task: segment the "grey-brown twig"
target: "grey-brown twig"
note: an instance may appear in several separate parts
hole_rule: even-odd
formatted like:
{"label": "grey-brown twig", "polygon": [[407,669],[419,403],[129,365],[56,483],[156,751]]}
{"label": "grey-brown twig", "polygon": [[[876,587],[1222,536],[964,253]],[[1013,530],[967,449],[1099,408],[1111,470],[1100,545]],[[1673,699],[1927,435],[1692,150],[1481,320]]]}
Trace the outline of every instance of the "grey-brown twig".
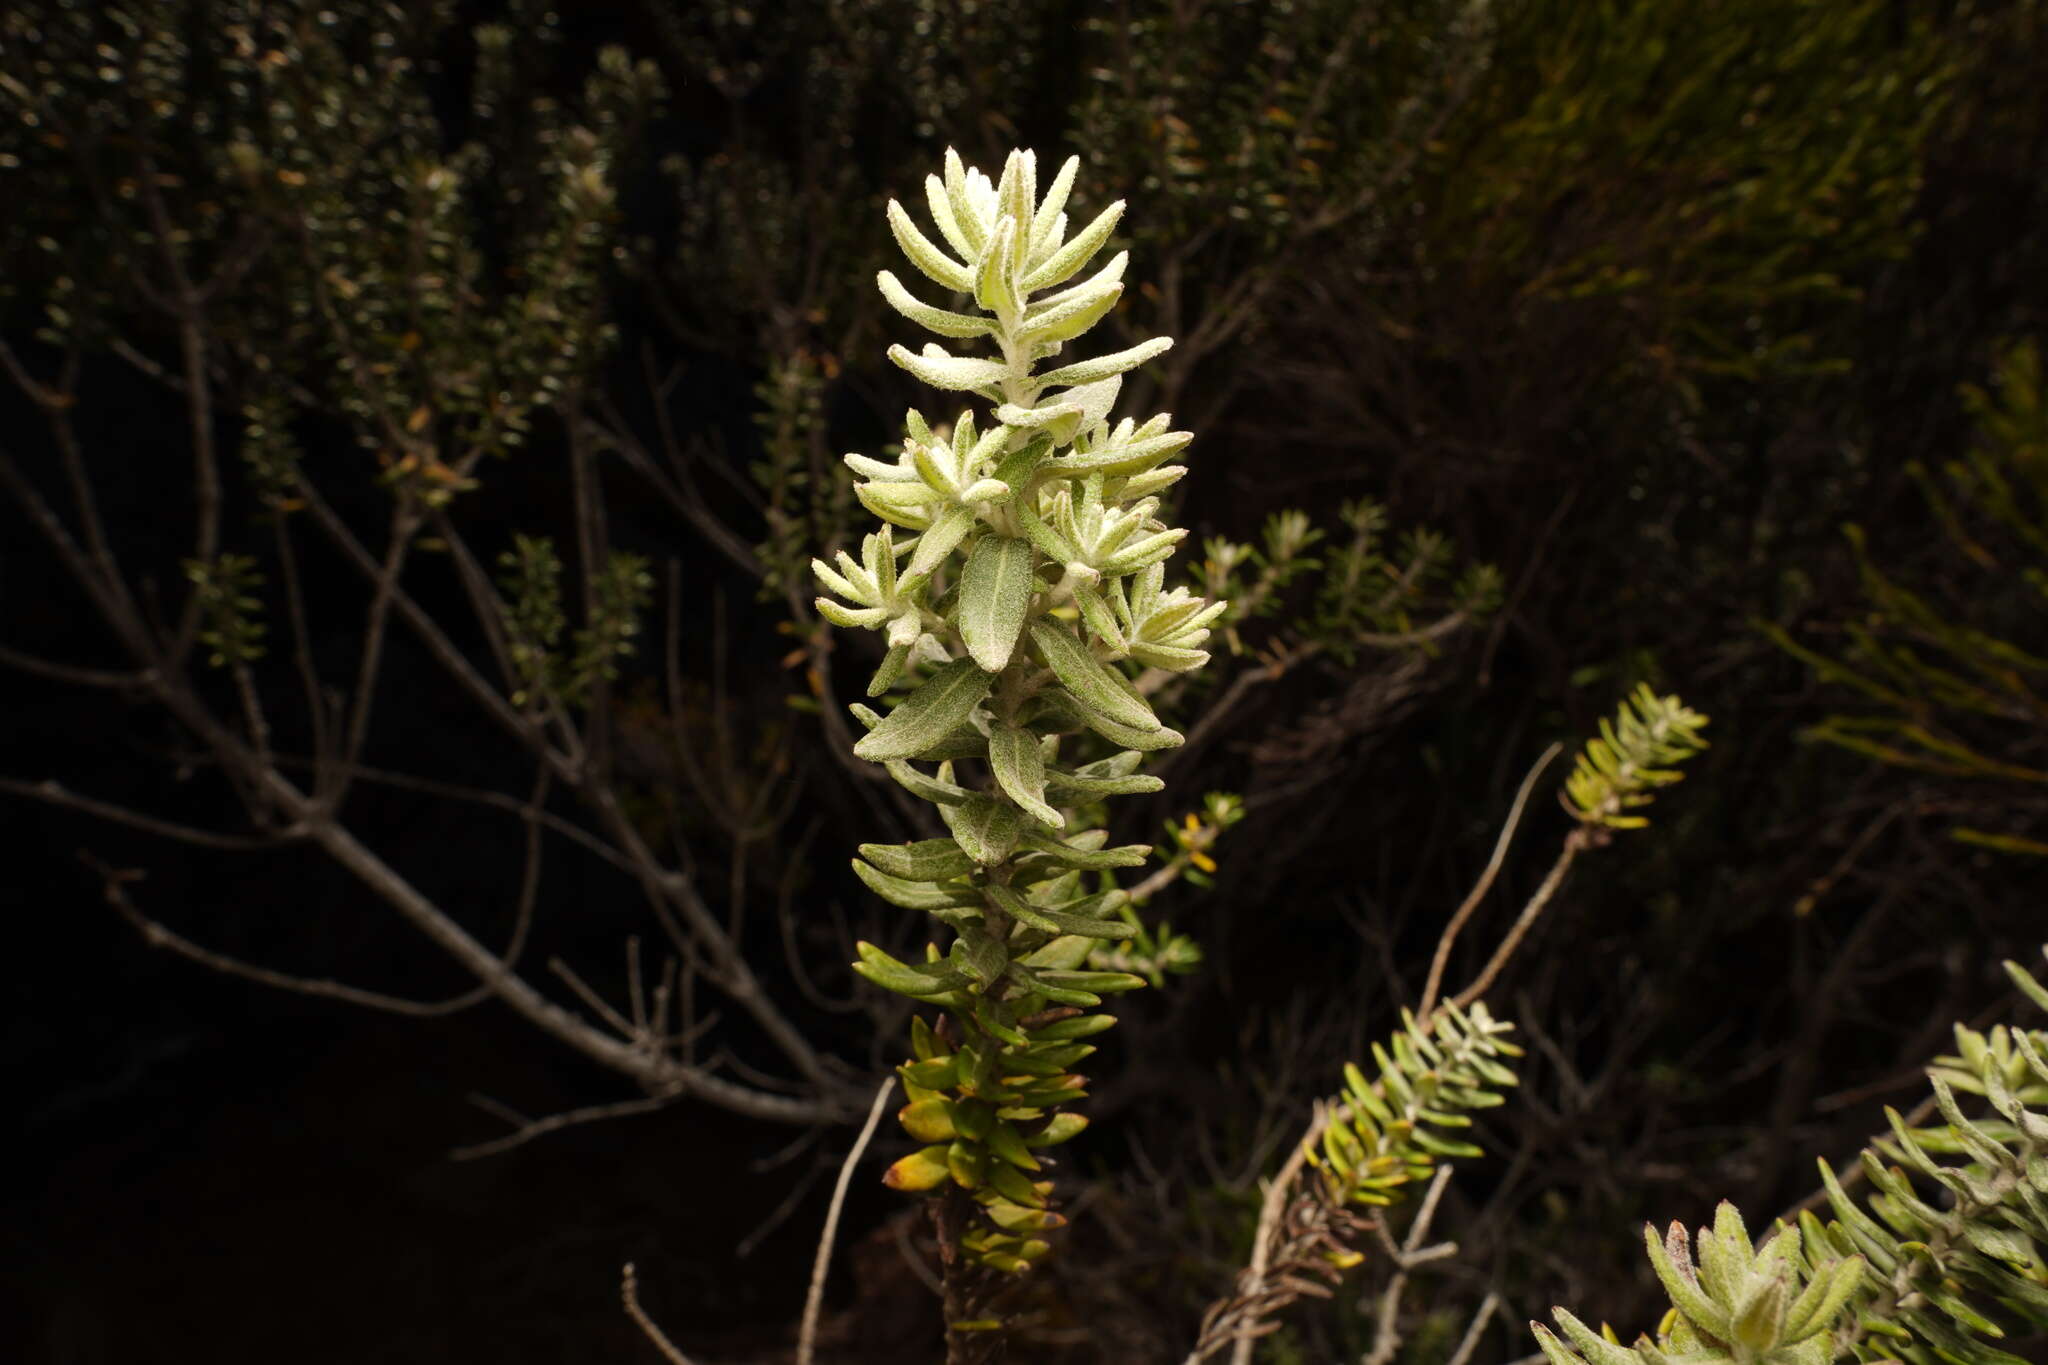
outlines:
{"label": "grey-brown twig", "polygon": [[853,1171],[867,1148],[894,1087],[895,1079],[892,1075],[878,1088],[862,1129],[841,1167],[820,1237],[799,1331],[795,1365],[811,1365],[823,1293],[839,1219]]}

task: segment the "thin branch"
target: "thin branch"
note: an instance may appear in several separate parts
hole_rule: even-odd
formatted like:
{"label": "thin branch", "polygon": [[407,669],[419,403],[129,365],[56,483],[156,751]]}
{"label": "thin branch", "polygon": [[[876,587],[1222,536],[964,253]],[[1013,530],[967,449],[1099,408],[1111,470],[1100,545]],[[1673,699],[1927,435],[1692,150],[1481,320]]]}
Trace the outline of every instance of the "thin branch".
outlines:
{"label": "thin branch", "polygon": [[[1281,1170],[1268,1185],[1262,1200],[1252,1255],[1247,1268],[1245,1285],[1239,1296],[1248,1298],[1257,1294],[1264,1284],[1284,1208],[1293,1186],[1305,1164],[1311,1146],[1329,1121],[1329,1110],[1319,1099],[1306,1135],[1296,1146]],[[1257,1319],[1249,1314],[1239,1325],[1231,1357],[1231,1365],[1250,1365]]]}
{"label": "thin branch", "polygon": [[163,819],[74,793],[53,780],[30,782],[0,776],[0,792],[86,813],[103,820],[196,846],[232,851],[249,851],[274,848],[298,836],[293,830],[270,835],[244,836],[228,835]]}
{"label": "thin branch", "polygon": [[562,1129],[587,1123],[654,1112],[673,1104],[676,1095],[659,1094],[639,1099],[584,1107],[536,1119],[528,1119],[499,1104],[478,1105],[522,1124],[513,1132],[493,1140],[451,1150],[450,1157],[455,1160],[471,1160],[497,1154]]}
{"label": "thin branch", "polygon": [[744,1260],[751,1256],[765,1240],[781,1227],[809,1195],[818,1178],[825,1172],[825,1166],[814,1161],[799,1177],[789,1182],[787,1192],[774,1209],[734,1247],[734,1260]]}
{"label": "thin branch", "polygon": [[1467,1365],[1478,1345],[1482,1334],[1493,1314],[1501,1306],[1497,1292],[1489,1290],[1472,1319],[1457,1349],[1446,1365]]}
{"label": "thin branch", "polygon": [[639,1303],[635,1267],[631,1262],[624,1264],[622,1275],[622,1300],[625,1312],[671,1365],[692,1365],[691,1361],[678,1349],[644,1311]]}
{"label": "thin branch", "polygon": [[[1396,1269],[1382,1292],[1378,1304],[1373,1348],[1363,1359],[1360,1365],[1390,1365],[1402,1341],[1399,1325],[1399,1312],[1411,1271],[1420,1265],[1456,1253],[1455,1244],[1446,1243],[1433,1247],[1424,1247],[1442,1193],[1452,1174],[1452,1165],[1439,1165],[1412,1223],[1408,1235],[1399,1247],[1389,1246]],[[1382,1223],[1375,1227],[1383,1240],[1388,1240]]]}
{"label": "thin branch", "polygon": [[867,1148],[894,1087],[895,1079],[892,1075],[878,1088],[862,1129],[840,1170],[817,1250],[798,1337],[796,1365],[812,1365],[818,1321],[831,1254],[840,1216],[853,1171]]}
{"label": "thin branch", "polygon": [[1563,749],[1562,743],[1553,743],[1539,758],[1526,775],[1517,793],[1488,863],[1478,882],[1450,919],[1440,937],[1417,1011],[1417,1018],[1427,1018],[1434,1008],[1453,943],[1492,885],[1503,863],[1529,796],[1539,776]]}
{"label": "thin branch", "polygon": [[[623,855],[588,831],[561,817],[542,810],[530,809],[526,803],[503,793],[392,771],[351,764],[348,769],[351,778],[403,790],[409,790],[501,810],[543,827],[573,842],[612,866],[628,873],[635,871],[633,864]],[[280,758],[280,767],[309,766],[306,759]]]}
{"label": "thin branch", "polygon": [[80,856],[101,876],[106,901],[137,930],[149,945],[166,949],[217,972],[294,993],[337,1000],[380,1011],[412,1017],[434,1017],[452,1014],[487,997],[483,987],[442,1002],[421,1002],[372,991],[329,980],[300,977],[268,969],[199,946],[140,911],[123,889],[124,883],[142,879],[143,872],[113,868],[82,852]]}
{"label": "thin branch", "polygon": [[1462,1009],[1481,997],[1493,984],[1562,882],[1567,871],[1579,852],[1590,846],[1592,837],[1587,826],[1579,825],[1567,836],[1556,861],[1480,974],[1449,1003],[1454,1007]]}
{"label": "thin branch", "polygon": [[551,958],[548,964],[550,970],[568,985],[577,996],[625,1039],[632,1040],[638,1036],[632,1024],[620,1015],[560,958]]}
{"label": "thin branch", "polygon": [[329,701],[320,680],[308,618],[296,549],[286,512],[280,507],[273,514],[273,538],[283,583],[286,612],[293,643],[293,664],[299,680],[312,739],[315,796],[331,808],[338,799],[333,789],[336,779],[329,769],[333,759],[328,722]]}
{"label": "thin branch", "polygon": [[0,664],[28,673],[73,685],[131,691],[147,686],[149,680],[146,673],[96,669],[43,658],[0,646]]}

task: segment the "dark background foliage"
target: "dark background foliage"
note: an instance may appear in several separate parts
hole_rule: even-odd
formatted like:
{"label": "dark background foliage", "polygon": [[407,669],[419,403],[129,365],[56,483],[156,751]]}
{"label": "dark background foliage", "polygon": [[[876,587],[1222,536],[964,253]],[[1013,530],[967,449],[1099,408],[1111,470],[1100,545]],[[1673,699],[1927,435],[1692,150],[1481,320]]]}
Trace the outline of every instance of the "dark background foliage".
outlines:
{"label": "dark background foliage", "polygon": [[[1085,1192],[1049,1291],[1073,1359],[1174,1359],[1248,1238],[1253,1178],[1338,1072],[1414,998],[1440,925],[1483,864],[1518,781],[1546,742],[1582,735],[1643,679],[1712,716],[1711,748],[1642,833],[1580,868],[1494,1002],[1531,1034],[1523,1090],[1486,1121],[1439,1229],[1465,1246],[1414,1326],[1420,1362],[1491,1285],[1511,1308],[1480,1360],[1527,1353],[1517,1322],[1561,1301],[1633,1331],[1657,1302],[1640,1267],[1636,1229],[1736,1199],[1755,1224],[1797,1203],[1917,1088],[1952,1021],[2001,1013],[1999,961],[2040,941],[2037,864],[1949,840],[1950,813],[2010,796],[1798,740],[1843,699],[1757,626],[1827,649],[1870,608],[1840,527],[1853,522],[1894,577],[1984,608],[2024,648],[2048,649],[2021,582],[1970,580],[1905,469],[1954,458],[1975,438],[1957,386],[1985,383],[2004,341],[2043,331],[2048,257],[2048,33],[2038,4],[1526,3],[986,5],[905,0],[544,8],[508,0],[420,21],[425,139],[505,138],[477,243],[488,263],[517,255],[521,126],[479,116],[476,23],[511,27],[505,109],[577,100],[603,45],[655,65],[670,96],[647,125],[617,130],[617,254],[592,271],[610,340],[578,399],[643,437],[665,422],[697,456],[687,509],[624,457],[599,462],[615,540],[698,584],[682,656],[696,728],[650,736],[635,661],[613,694],[645,801],[681,788],[667,748],[725,742],[796,793],[739,900],[817,927],[862,900],[841,859],[893,817],[829,757],[804,682],[802,557],[849,527],[830,456],[878,447],[915,388],[879,358],[902,329],[869,288],[891,253],[879,206],[915,187],[948,142],[984,166],[1013,144],[1084,156],[1087,203],[1131,199],[1129,331],[1183,339],[1145,395],[1198,433],[1180,524],[1250,542],[1269,513],[1368,495],[1503,572],[1503,609],[1437,650],[1318,654],[1241,693],[1216,741],[1168,768],[1169,791],[1118,831],[1140,839],[1217,788],[1246,796],[1211,889],[1175,886],[1154,905],[1204,946],[1203,970],[1128,1000],[1069,1179]],[[637,1261],[648,1305],[700,1360],[772,1359],[786,1349],[843,1129],[814,1137],[689,1102],[456,1163],[448,1149],[497,1135],[471,1091],[541,1114],[618,1098],[618,1084],[492,1003],[442,1020],[386,1019],[216,976],[141,943],[73,851],[136,870],[150,912],[224,953],[399,993],[452,994],[468,983],[312,851],[197,852],[27,800],[8,801],[6,1066],[14,1089],[3,1348],[22,1361],[651,1359],[617,1308],[617,1265]],[[239,819],[228,787],[158,710],[30,674],[9,676],[4,770],[220,829]],[[192,494],[183,402],[101,347],[81,372],[79,426],[115,542],[174,605]],[[105,209],[43,129],[0,133],[0,327],[33,371],[55,369],[42,306],[105,228]],[[381,787],[350,806],[355,827],[468,922],[497,925],[517,887],[517,823]],[[898,1255],[903,1204],[863,1176],[848,1208],[829,1345],[849,1359],[923,1359],[935,1310]],[[369,763],[510,791],[527,779],[416,646],[394,635]],[[0,642],[98,668],[120,663],[86,603],[11,504],[0,539]],[[457,501],[481,545],[543,530],[569,539],[565,424],[541,409],[531,439]],[[617,876],[589,867],[548,883],[534,959],[610,960],[632,925]],[[390,497],[334,408],[296,419],[304,461],[334,473],[341,514],[367,522]],[[1466,949],[1473,961],[1540,878],[1567,820],[1542,799]],[[316,649],[345,659],[361,607],[340,562],[306,565]],[[7,389],[0,447],[40,487],[60,476],[33,405]],[[1307,1359],[1360,1350],[1356,1291],[1289,1325]],[[856,1069],[891,1055],[820,1007],[798,1018]],[[220,138],[170,120],[183,174],[222,177]],[[115,282],[108,328],[150,352],[166,335]],[[1283,653],[1308,605],[1294,600],[1245,639]],[[163,6],[207,52],[224,8]],[[307,376],[328,363],[252,305]],[[1198,716],[1253,659],[1181,699]],[[5,32],[7,71],[38,58],[21,25]],[[455,613],[456,588],[429,578],[421,600]],[[717,824],[680,796],[684,827]]]}

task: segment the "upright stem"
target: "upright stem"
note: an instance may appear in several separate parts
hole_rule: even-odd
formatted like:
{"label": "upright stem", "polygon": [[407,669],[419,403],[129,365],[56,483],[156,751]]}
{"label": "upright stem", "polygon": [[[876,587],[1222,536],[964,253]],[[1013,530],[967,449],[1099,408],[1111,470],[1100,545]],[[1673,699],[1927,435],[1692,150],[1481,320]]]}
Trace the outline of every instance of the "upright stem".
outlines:
{"label": "upright stem", "polygon": [[943,1292],[942,1303],[946,1332],[946,1365],[986,1365],[999,1359],[1004,1341],[1003,1332],[961,1324],[980,1324],[986,1309],[987,1275],[974,1265],[959,1241],[976,1216],[973,1202],[964,1190],[952,1186],[931,1204],[940,1257]]}

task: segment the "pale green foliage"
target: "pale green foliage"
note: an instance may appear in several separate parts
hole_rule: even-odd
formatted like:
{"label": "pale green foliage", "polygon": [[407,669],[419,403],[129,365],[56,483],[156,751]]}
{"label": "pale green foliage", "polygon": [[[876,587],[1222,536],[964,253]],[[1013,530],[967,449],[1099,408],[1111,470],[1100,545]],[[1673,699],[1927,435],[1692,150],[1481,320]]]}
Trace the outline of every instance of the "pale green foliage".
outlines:
{"label": "pale green foliage", "polygon": [[[1136,971],[1084,967],[1092,948],[1142,933],[1110,871],[1142,864],[1149,846],[1106,847],[1106,833],[1068,818],[1109,796],[1158,790],[1159,781],[1135,773],[1143,752],[1178,745],[1124,665],[1188,671],[1205,663],[1208,627],[1224,608],[1164,584],[1164,563],[1185,533],[1160,522],[1158,493],[1185,471],[1165,462],[1192,439],[1165,416],[1110,423],[1122,375],[1172,344],[1162,337],[1104,356],[1042,368],[1111,309],[1123,291],[1124,254],[1074,283],[1122,215],[1118,202],[1070,231],[1067,209],[1078,160],[1070,160],[1041,192],[1034,155],[1014,151],[995,182],[950,151],[923,195],[936,241],[894,200],[887,221],[905,255],[930,284],[971,299],[972,313],[925,303],[888,270],[877,276],[885,300],[906,318],[969,347],[890,347],[891,360],[930,386],[979,396],[993,408],[936,426],[913,408],[895,461],[848,454],[858,500],[885,523],[852,554],[813,561],[820,614],[839,627],[880,631],[887,647],[869,695],[908,683],[910,693],[886,712],[853,707],[867,733],[854,748],[936,807],[952,837],[900,845],[863,845],[854,870],[885,901],[929,914],[953,931],[951,946],[910,965],[864,942],[855,969],[874,983],[947,1012],[937,1029],[917,1020],[904,1126],[927,1146],[891,1167],[888,1183],[911,1190],[951,1183],[972,1193],[984,1217],[960,1242],[981,1266],[1022,1271],[1049,1249],[1039,1233],[1056,1223],[1033,1149],[1079,1132],[1079,1117],[1060,1111],[1085,1093],[1070,1068],[1094,1050],[1083,1039],[1114,1021],[1080,1012],[1145,981]],[[1168,939],[1140,945],[1152,978],[1189,957]],[[1069,756],[1090,730],[1121,752],[1078,765]]]}
{"label": "pale green foliage", "polygon": [[1810,1262],[1802,1252],[1802,1232],[1782,1225],[1759,1247],[1753,1247],[1739,1210],[1724,1200],[1712,1229],[1701,1228],[1693,1240],[1674,1222],[1661,1242],[1652,1227],[1644,1229],[1649,1258],[1675,1307],[1655,1342],[1644,1339],[1633,1348],[1622,1347],[1560,1308],[1555,1316],[1575,1349],[1568,1348],[1540,1324],[1531,1324],[1552,1365],[1818,1365],[1831,1361],[1832,1329],[1863,1278],[1866,1263],[1858,1256]]}
{"label": "pale green foliage", "polygon": [[[2048,1292],[2041,1285],[2048,1244],[2048,1115],[2038,1107],[2048,1092],[2048,1033],[2001,1027],[1988,1036],[1958,1026],[1959,1054],[1940,1059],[1929,1075],[1943,1126],[1915,1131],[1889,1109],[1892,1134],[1861,1154],[1873,1192],[1859,1204],[1824,1160],[1819,1164],[1833,1219],[1802,1213],[1798,1229],[1782,1227],[1752,1255],[1738,1214],[1725,1203],[1713,1233],[1701,1232],[1696,1265],[1677,1226],[1663,1245],[1647,1230],[1651,1258],[1675,1308],[1659,1338],[1624,1347],[1559,1308],[1556,1317],[1571,1346],[1532,1324],[1553,1365],[1824,1365],[1831,1361],[1901,1361],[1914,1365],[2027,1365],[2024,1359],[1995,1345],[2016,1326],[2037,1331],[2048,1324]],[[2048,991],[2016,964],[2006,964],[2015,985],[2046,1010]],[[1967,1114],[1959,1095],[1979,1098],[1991,1113]]]}
{"label": "pale green foliage", "polygon": [[1468,1111],[1493,1107],[1504,1102],[1498,1090],[1518,1083],[1504,1060],[1520,1056],[1521,1049],[1505,1040],[1513,1025],[1493,1019],[1481,1001],[1467,1009],[1448,1005],[1438,1010],[1426,1028],[1404,1010],[1402,1028],[1391,1036],[1391,1050],[1376,1042],[1371,1050],[1378,1077],[1371,1081],[1354,1063],[1345,1064],[1345,1082],[1317,1144],[1308,1154],[1332,1200],[1368,1205],[1392,1204],[1415,1182],[1427,1180],[1439,1159],[1482,1156],[1480,1148],[1441,1132],[1470,1126]]}
{"label": "pale green foliage", "polygon": [[1644,683],[1622,704],[1613,720],[1602,718],[1599,738],[1587,741],[1566,784],[1566,805],[1581,822],[1611,829],[1637,828],[1648,824],[1645,817],[1623,813],[1651,802],[1655,789],[1681,779],[1675,765],[1706,747],[1699,735],[1708,718],[1686,708],[1676,697],[1659,697]]}

